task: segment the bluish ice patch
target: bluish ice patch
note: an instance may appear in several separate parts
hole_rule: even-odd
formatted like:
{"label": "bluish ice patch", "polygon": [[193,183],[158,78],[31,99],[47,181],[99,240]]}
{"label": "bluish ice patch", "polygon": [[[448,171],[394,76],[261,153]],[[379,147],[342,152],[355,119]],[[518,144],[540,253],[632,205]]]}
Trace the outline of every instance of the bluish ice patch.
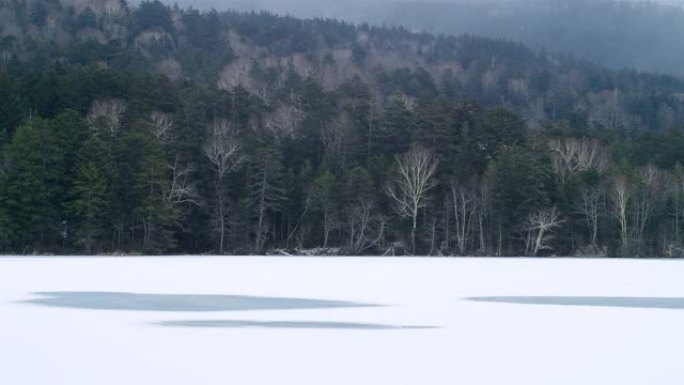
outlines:
{"label": "bluish ice patch", "polygon": [[165,321],[154,324],[159,326],[172,327],[209,328],[266,328],[289,329],[339,329],[362,330],[384,330],[429,329],[435,327],[429,326],[406,326],[360,323],[338,322],[300,321],[264,321],[242,320],[191,320],[187,321]]}
{"label": "bluish ice patch", "polygon": [[470,301],[514,304],[537,305],[576,306],[603,307],[632,308],[651,309],[684,309],[684,298],[676,297],[613,297],[591,296],[487,296],[465,298]]}
{"label": "bluish ice patch", "polygon": [[105,310],[156,311],[191,312],[237,311],[262,310],[315,309],[336,308],[369,307],[380,305],[351,302],[315,299],[229,295],[177,294],[151,294],[116,292],[42,292],[33,294],[42,297],[21,302],[37,305],[66,308]]}

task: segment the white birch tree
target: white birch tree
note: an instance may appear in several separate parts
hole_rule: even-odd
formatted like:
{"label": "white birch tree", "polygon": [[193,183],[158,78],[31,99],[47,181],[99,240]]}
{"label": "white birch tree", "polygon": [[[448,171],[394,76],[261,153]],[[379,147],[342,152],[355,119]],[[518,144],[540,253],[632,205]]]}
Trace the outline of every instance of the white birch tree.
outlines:
{"label": "white birch tree", "polygon": [[613,204],[614,214],[619,224],[620,236],[622,251],[627,252],[629,244],[628,210],[628,206],[632,198],[632,188],[631,186],[625,177],[616,177],[613,182],[610,196]]}
{"label": "white birch tree", "polygon": [[525,229],[527,234],[525,242],[527,254],[533,256],[537,256],[540,251],[551,249],[549,243],[553,238],[552,230],[560,226],[562,222],[560,218],[560,213],[556,207],[552,207],[539,210],[529,215],[525,223]]}
{"label": "white birch tree", "polygon": [[212,214],[215,220],[215,232],[217,232],[219,237],[219,253],[224,254],[225,239],[228,216],[228,204],[224,184],[227,174],[235,170],[240,166],[244,159],[240,152],[241,148],[234,128],[229,121],[223,119],[219,119],[214,121],[209,131],[208,137],[202,149],[202,152],[211,164],[214,172],[214,191],[215,209]]}
{"label": "white birch tree", "polygon": [[564,138],[551,140],[549,145],[554,154],[554,166],[560,185],[563,186],[571,175],[578,172],[593,170],[602,175],[607,171],[609,162],[609,157],[607,149],[597,139],[577,138]]}
{"label": "white birch tree", "polygon": [[454,181],[450,182],[450,189],[451,205],[453,209],[455,228],[456,238],[459,255],[465,255],[468,243],[470,240],[472,220],[477,210],[478,202],[478,196],[473,190],[461,185]]}
{"label": "white birch tree", "polygon": [[434,177],[437,167],[437,162],[431,150],[420,147],[414,147],[407,152],[401,155],[396,157],[396,168],[395,175],[387,185],[385,190],[388,196],[393,200],[395,211],[402,217],[410,217],[412,222],[411,233],[411,250],[415,255],[416,247],[416,241],[415,243],[418,216],[420,209],[426,205],[426,195],[436,185],[437,181]]}

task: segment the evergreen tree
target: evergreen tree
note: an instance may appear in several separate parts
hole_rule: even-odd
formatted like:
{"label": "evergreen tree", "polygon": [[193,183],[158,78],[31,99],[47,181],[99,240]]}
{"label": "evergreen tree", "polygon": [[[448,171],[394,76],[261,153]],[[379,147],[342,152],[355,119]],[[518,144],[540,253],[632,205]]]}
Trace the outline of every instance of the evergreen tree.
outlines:
{"label": "evergreen tree", "polygon": [[56,188],[63,173],[61,167],[63,154],[46,120],[36,119],[31,124],[18,127],[12,141],[7,147],[5,153],[5,172],[3,190],[4,202],[11,217],[9,233],[15,235],[11,242],[15,249],[22,251],[28,250],[47,249],[61,246],[60,231],[62,226],[59,209],[60,202],[57,198],[60,190]]}
{"label": "evergreen tree", "polygon": [[142,224],[142,237],[141,244],[142,250],[148,253],[161,253],[173,248],[174,242],[170,229],[174,218],[174,212],[164,199],[168,185],[165,159],[163,149],[152,132],[152,128],[148,122],[138,121],[134,126],[126,139],[129,148],[135,149],[135,154],[137,161],[132,177],[132,187],[138,200],[134,212]]}
{"label": "evergreen tree", "polygon": [[553,189],[550,163],[532,149],[514,146],[504,150],[499,158],[494,164],[494,182],[492,194],[493,205],[497,218],[498,248],[500,256],[503,252],[508,254],[516,252],[515,238],[519,238],[520,227],[526,217],[536,210],[543,209],[550,206]]}
{"label": "evergreen tree", "polygon": [[337,198],[338,185],[337,178],[330,171],[326,170],[319,174],[313,181],[309,192],[314,202],[314,212],[319,214],[321,217],[323,233],[323,239],[322,246],[327,247],[329,242],[330,234],[336,227],[339,223],[339,219],[337,216],[337,208],[338,196]]}
{"label": "evergreen tree", "polygon": [[72,213],[72,217],[76,219],[76,245],[81,246],[86,254],[91,254],[98,246],[100,238],[105,232],[106,217],[109,207],[108,181],[106,175],[105,164],[103,160],[103,146],[97,138],[91,138],[84,146],[79,158],[75,179],[71,193],[71,199],[67,206]]}
{"label": "evergreen tree", "polygon": [[283,171],[281,155],[277,149],[270,146],[258,150],[254,158],[249,161],[249,183],[248,187],[249,191],[249,204],[256,218],[256,222],[254,226],[255,248],[256,252],[263,252],[268,236],[269,227],[272,227],[275,216],[280,210],[285,197],[285,192],[283,184]]}

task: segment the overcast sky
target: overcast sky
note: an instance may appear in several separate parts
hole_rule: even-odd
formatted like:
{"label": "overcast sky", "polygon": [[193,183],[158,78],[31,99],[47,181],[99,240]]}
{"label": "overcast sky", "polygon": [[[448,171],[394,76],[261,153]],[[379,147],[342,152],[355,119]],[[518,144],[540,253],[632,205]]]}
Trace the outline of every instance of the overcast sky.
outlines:
{"label": "overcast sky", "polygon": [[[170,4],[177,3],[180,5],[192,5],[197,8],[209,6],[213,6],[219,8],[229,8],[235,5],[243,6],[250,4],[267,4],[279,7],[291,4],[302,3],[306,4],[317,3],[345,3],[345,1],[337,0],[163,0],[161,1]],[[423,2],[440,3],[461,3],[465,2],[476,3],[519,2],[524,2],[528,0],[363,0],[362,3],[375,4],[398,3],[418,3]],[[650,0],[648,1],[671,4],[684,4],[684,0]],[[549,1],[573,1],[571,0],[546,0]],[[628,1],[644,1],[642,0],[625,0]]]}
{"label": "overcast sky", "polygon": [[[570,2],[574,0],[159,0],[170,5],[177,4],[182,8],[192,7],[196,9],[205,10],[215,9],[219,11],[234,9],[242,11],[253,10],[264,10],[283,15],[286,14],[301,18],[321,17],[334,18],[359,22],[364,21],[377,22],[377,17],[382,14],[378,10],[382,5],[396,3],[471,3],[479,4],[486,3],[491,4],[508,3]],[[674,5],[684,6],[684,0],[649,0],[653,2]],[[389,6],[385,15],[391,18],[392,10]],[[142,0],[128,0],[135,3]],[[623,0],[627,1],[645,1],[643,0]],[[369,19],[372,14],[374,18]]]}

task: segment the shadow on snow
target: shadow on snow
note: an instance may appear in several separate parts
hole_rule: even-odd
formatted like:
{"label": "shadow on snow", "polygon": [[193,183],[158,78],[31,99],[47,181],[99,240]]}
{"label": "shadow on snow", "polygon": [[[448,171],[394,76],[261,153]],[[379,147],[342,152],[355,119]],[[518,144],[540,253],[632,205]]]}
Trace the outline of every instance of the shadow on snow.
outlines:
{"label": "shadow on snow", "polygon": [[435,327],[427,326],[401,326],[377,324],[354,323],[340,322],[321,322],[299,321],[262,321],[240,320],[198,320],[193,321],[167,321],[156,323],[155,325],[170,327],[216,328],[269,328],[302,329],[345,329],[368,330],[430,329]]}
{"label": "shadow on snow", "polygon": [[674,297],[612,297],[590,296],[488,296],[484,297],[474,297],[466,298],[466,300],[480,302],[504,303],[511,304],[570,306],[608,307],[629,308],[658,309],[684,309],[684,298]]}
{"label": "shadow on snow", "polygon": [[373,307],[378,305],[341,301],[295,298],[268,297],[233,295],[160,294],[149,294],[114,292],[41,292],[33,294],[43,297],[21,302],[37,305],[66,308],[106,310],[155,311],[181,311],[202,312],[225,311],[271,310],[310,309],[362,307]]}

